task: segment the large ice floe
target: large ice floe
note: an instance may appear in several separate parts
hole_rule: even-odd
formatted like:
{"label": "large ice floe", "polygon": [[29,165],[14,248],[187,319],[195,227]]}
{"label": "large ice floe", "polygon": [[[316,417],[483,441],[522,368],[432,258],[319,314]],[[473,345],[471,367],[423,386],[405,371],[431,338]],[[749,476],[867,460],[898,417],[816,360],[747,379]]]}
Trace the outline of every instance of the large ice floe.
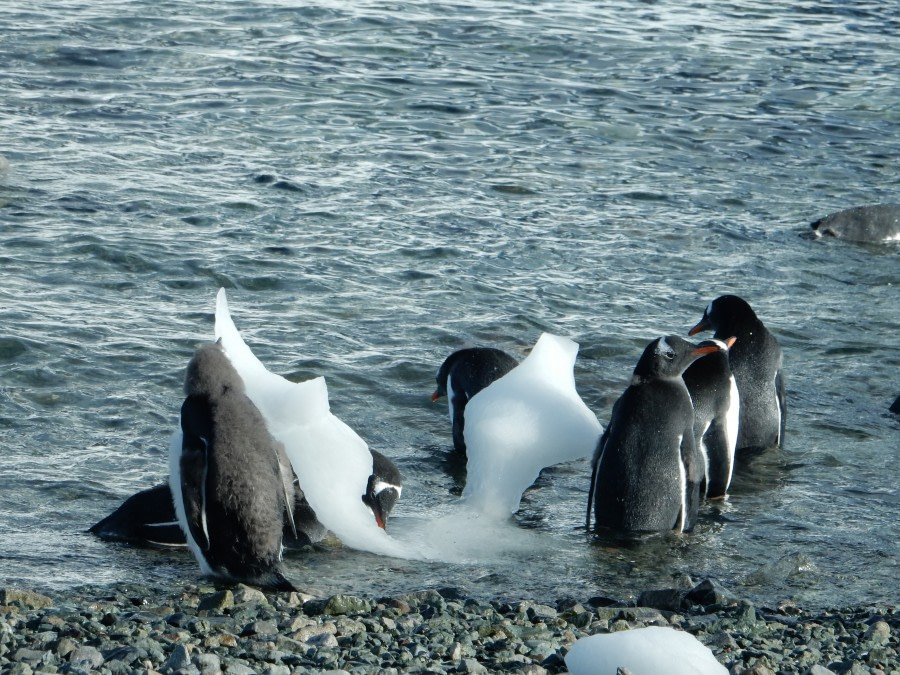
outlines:
{"label": "large ice floe", "polygon": [[523,363],[476,395],[467,406],[466,440],[469,447],[467,483],[462,500],[433,515],[392,517],[392,534],[378,527],[373,516],[361,499],[374,466],[365,441],[330,411],[327,388],[323,376],[295,383],[267,370],[246,345],[231,318],[224,289],[217,295],[215,333],[245,385],[247,394],[265,418],[271,434],[284,445],[299,484],[320,522],[348,547],[388,556],[461,562],[489,559],[512,551],[533,552],[542,546],[538,533],[517,528],[509,517],[517,510],[522,494],[546,466],[590,456],[603,428],[575,391],[573,368],[579,346],[571,340],[544,333]]}
{"label": "large ice floe", "polygon": [[576,392],[573,369],[579,345],[568,338],[543,333],[525,360],[511,371],[476,394],[467,404],[464,434],[467,448],[467,481],[462,497],[469,507],[489,517],[507,517],[518,509],[522,494],[535,480],[542,469],[557,464],[591,456],[602,432],[601,424]]}
{"label": "large ice floe", "polygon": [[372,514],[361,499],[373,470],[373,460],[366,443],[351,428],[330,412],[326,383],[322,376],[296,384],[267,370],[244,342],[230,316],[224,289],[220,289],[217,298],[215,322],[215,337],[221,341],[227,355],[244,382],[247,394],[265,418],[271,434],[284,445],[301,488],[321,523],[330,530],[347,546],[369,552],[402,557],[421,557],[416,552],[392,538],[378,526]]}

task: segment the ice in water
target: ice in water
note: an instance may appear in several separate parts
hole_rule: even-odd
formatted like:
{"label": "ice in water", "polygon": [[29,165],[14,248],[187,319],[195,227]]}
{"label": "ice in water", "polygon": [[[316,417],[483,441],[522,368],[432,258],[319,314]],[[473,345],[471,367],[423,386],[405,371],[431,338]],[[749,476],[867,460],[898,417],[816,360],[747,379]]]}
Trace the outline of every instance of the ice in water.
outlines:
{"label": "ice in water", "polygon": [[361,500],[373,469],[372,457],[365,442],[348,426],[330,412],[327,389],[324,378],[320,377],[296,384],[267,370],[243,341],[230,316],[224,289],[220,289],[217,297],[215,331],[216,338],[221,340],[226,353],[245,383],[247,394],[264,416],[273,436],[284,445],[303,492],[321,522],[347,546],[380,554],[407,557],[416,555],[378,527],[373,516]]}
{"label": "ice in water", "polygon": [[537,478],[541,469],[555,464],[591,456],[603,430],[595,415],[589,410],[576,391],[573,370],[579,344],[566,338],[543,333],[526,359],[514,369],[475,395],[466,406],[465,438],[467,449],[467,483],[462,495],[467,505],[490,517],[505,518],[517,510],[522,494]]}
{"label": "ice in water", "polygon": [[618,668],[623,667],[634,675],[656,675],[663,672],[672,675],[727,675],[728,670],[716,660],[711,651],[691,634],[671,628],[653,626],[605,634],[597,634],[577,640],[565,657],[566,668],[574,675],[616,675]]}

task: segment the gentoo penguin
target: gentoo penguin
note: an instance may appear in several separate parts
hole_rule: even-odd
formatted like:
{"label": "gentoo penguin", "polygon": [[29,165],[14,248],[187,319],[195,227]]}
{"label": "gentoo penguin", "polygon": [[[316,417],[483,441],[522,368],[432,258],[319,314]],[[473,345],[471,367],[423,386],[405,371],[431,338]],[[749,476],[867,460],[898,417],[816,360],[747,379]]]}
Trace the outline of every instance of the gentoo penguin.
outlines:
{"label": "gentoo penguin", "polygon": [[854,207],[831,214],[812,223],[811,228],[816,237],[828,236],[853,241],[874,243],[892,241],[900,241],[900,204],[879,204]]}
{"label": "gentoo penguin", "polygon": [[729,363],[737,384],[740,400],[740,417],[736,449],[738,453],[783,446],[786,414],[785,383],[782,367],[782,351],[777,340],[766,328],[746,301],[735,295],[723,295],[709,303],[701,320],[689,332],[689,336],[711,328],[716,339],[725,340],[734,335],[736,342],[729,352]]}
{"label": "gentoo penguin", "polygon": [[703,462],[694,439],[692,402],[681,373],[697,358],[721,349],[717,344],[699,348],[676,335],[657,338],[646,347],[635,368],[630,385],[614,405],[609,423],[597,446],[592,463],[593,469],[589,498],[587,524],[590,528],[590,513],[593,508],[596,525],[630,533],[668,531],[687,532],[695,526],[699,505],[699,487],[703,477]]}
{"label": "gentoo penguin", "polygon": [[363,502],[369,507],[379,527],[386,529],[387,518],[402,493],[402,477],[396,466],[384,455],[370,448],[370,452],[373,457],[373,472],[368,479],[366,493],[362,497]]}
{"label": "gentoo penguin", "polygon": [[165,483],[139,492],[131,496],[112,513],[92,526],[88,531],[107,541],[118,541],[142,546],[159,547],[186,547],[186,539],[178,523],[169,485]]}
{"label": "gentoo penguin", "polygon": [[[89,531],[102,539],[149,547],[187,547],[186,538],[177,520],[170,487],[167,483],[137,493],[129,498],[111,514],[91,527]],[[377,523],[384,529],[389,515],[402,491],[402,476],[391,460],[375,450],[370,450],[373,457],[373,473],[368,482],[366,494],[362,495],[363,502],[369,506]],[[295,479],[293,517],[294,529],[288,521],[284,524],[283,545],[288,549],[296,549],[321,541],[327,531],[319,521]]]}
{"label": "gentoo penguin", "polygon": [[244,385],[219,342],[201,345],[188,365],[185,383],[186,398],[181,408],[181,432],[174,435],[170,450],[170,484],[177,517],[188,543],[204,574],[280,590],[294,590],[280,569],[285,518],[292,520],[293,479],[284,450],[272,437],[260,412],[245,394]]}
{"label": "gentoo penguin", "polygon": [[469,400],[480,391],[516,367],[518,363],[514,357],[496,348],[476,347],[458,350],[447,357],[436,374],[437,388],[432,395],[432,401],[436,401],[443,396],[448,396],[449,410],[455,451],[465,454],[466,448],[464,437],[464,410]]}
{"label": "gentoo penguin", "polygon": [[732,478],[739,419],[739,395],[736,382],[729,365],[728,350],[734,343],[735,337],[724,342],[712,340],[699,343],[698,347],[717,345],[719,350],[698,359],[687,368],[682,376],[690,394],[694,409],[694,438],[704,460],[704,477],[700,492],[710,499],[721,499],[725,497]]}

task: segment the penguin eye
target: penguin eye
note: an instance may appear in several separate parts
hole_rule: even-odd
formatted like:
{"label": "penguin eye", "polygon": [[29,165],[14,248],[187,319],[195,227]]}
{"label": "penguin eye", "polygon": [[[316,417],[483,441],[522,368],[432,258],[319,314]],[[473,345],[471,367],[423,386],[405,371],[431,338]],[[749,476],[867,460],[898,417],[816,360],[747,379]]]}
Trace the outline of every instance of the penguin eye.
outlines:
{"label": "penguin eye", "polygon": [[664,351],[664,356],[667,360],[672,361],[675,357],[675,353],[672,351],[666,351],[665,353]]}

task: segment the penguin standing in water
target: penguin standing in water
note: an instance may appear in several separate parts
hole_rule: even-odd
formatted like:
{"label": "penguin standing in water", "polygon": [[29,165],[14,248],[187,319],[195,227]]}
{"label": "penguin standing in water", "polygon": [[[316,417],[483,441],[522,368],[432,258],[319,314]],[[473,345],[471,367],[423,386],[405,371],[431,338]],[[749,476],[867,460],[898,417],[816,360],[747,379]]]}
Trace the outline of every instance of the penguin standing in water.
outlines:
{"label": "penguin standing in water", "polygon": [[736,295],[723,295],[710,302],[701,320],[689,332],[689,336],[712,328],[716,340],[725,340],[734,335],[736,343],[729,351],[729,362],[740,395],[740,414],[736,452],[756,452],[773,447],[783,447],[786,414],[785,381],[782,369],[783,355],[778,341],[766,328],[746,301]]}
{"label": "penguin standing in water", "polygon": [[704,460],[704,478],[700,492],[710,499],[724,499],[732,478],[738,429],[740,401],[736,382],[729,365],[728,351],[735,341],[733,337],[726,341],[710,340],[699,343],[698,347],[717,345],[719,350],[698,359],[687,368],[682,376],[690,394],[694,410],[694,438]]}
{"label": "penguin standing in water", "polygon": [[[90,527],[88,531],[107,541],[113,541],[154,548],[183,548],[187,546],[185,535],[177,519],[170,485],[166,483],[139,492],[126,499],[115,511]],[[386,528],[388,517],[402,492],[402,476],[394,463],[380,452],[370,449],[373,459],[373,474],[369,477],[366,492],[361,498],[371,511],[379,527]],[[283,544],[287,549],[297,549],[321,541],[328,531],[320,522],[295,479],[294,492],[293,521],[287,520],[284,525]]]}
{"label": "penguin standing in water", "polygon": [[697,358],[721,349],[717,344],[698,347],[676,336],[659,337],[646,347],[635,368],[630,385],[614,405],[609,423],[597,446],[592,463],[593,470],[588,502],[587,524],[590,529],[590,513],[593,508],[596,525],[630,533],[670,531],[687,532],[695,526],[699,505],[699,489],[703,476],[703,461],[695,443],[693,427],[693,406],[681,373]]}
{"label": "penguin standing in water", "polygon": [[219,343],[209,343],[199,348],[188,366],[185,384],[186,399],[181,410],[181,432],[174,435],[170,449],[170,485],[178,521],[204,574],[280,590],[295,590],[280,569],[285,518],[292,522],[294,497],[293,477],[283,447],[272,438],[260,412],[245,394],[244,384]]}
{"label": "penguin standing in water", "polygon": [[484,388],[510,371],[518,365],[516,359],[499,349],[483,347],[461,349],[448,356],[439,369],[436,376],[437,388],[432,395],[432,401],[436,401],[443,396],[448,396],[454,446],[457,452],[466,454],[466,447],[464,436],[464,410],[469,400]]}

